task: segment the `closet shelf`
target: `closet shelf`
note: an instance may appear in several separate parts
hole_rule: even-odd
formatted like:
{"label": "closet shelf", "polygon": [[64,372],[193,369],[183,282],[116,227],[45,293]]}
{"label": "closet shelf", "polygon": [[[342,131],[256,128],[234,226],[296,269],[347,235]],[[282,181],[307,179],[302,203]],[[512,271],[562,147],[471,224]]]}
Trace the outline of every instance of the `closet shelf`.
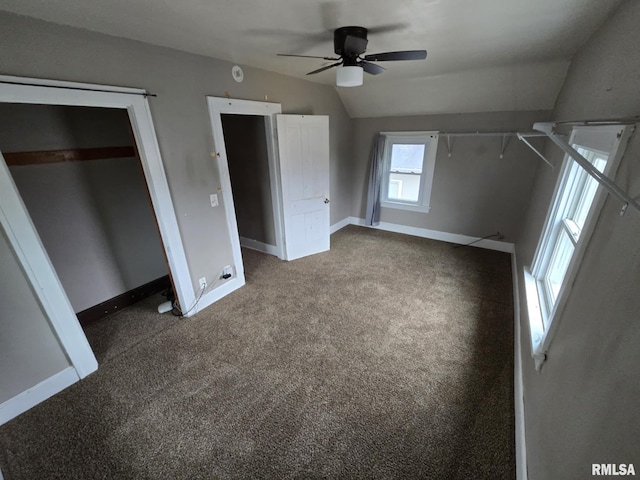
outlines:
{"label": "closet shelf", "polygon": [[79,161],[133,157],[137,157],[134,146],[118,146],[116,147],[109,147],[89,148],[58,150],[5,153],[2,154],[8,166],[22,166],[29,165]]}

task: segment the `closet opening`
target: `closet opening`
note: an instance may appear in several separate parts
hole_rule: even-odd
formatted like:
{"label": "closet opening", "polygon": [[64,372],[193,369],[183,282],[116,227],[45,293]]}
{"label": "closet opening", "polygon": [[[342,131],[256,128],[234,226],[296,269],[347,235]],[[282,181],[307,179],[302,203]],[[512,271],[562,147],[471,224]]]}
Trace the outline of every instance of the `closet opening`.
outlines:
{"label": "closet opening", "polygon": [[264,115],[246,115],[225,113],[220,115],[228,164],[240,243],[242,247],[260,251],[275,256],[279,255],[271,180],[267,139],[267,128]]}
{"label": "closet opening", "polygon": [[[158,293],[173,290],[169,269],[127,110],[118,108],[12,103],[0,103],[0,147],[15,185],[60,282],[84,330],[96,322],[150,296],[157,296],[157,301],[147,300],[145,308],[155,309],[165,299]],[[98,356],[95,343],[103,340],[87,335]]]}

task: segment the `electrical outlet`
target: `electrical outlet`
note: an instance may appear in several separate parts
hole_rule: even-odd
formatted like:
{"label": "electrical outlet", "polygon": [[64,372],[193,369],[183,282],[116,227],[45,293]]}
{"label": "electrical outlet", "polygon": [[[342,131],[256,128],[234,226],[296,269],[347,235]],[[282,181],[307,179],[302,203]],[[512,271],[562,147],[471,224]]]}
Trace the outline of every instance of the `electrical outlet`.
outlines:
{"label": "electrical outlet", "polygon": [[207,284],[206,277],[203,277],[199,279],[199,281],[200,289],[203,290],[206,288]]}
{"label": "electrical outlet", "polygon": [[217,207],[219,204],[218,195],[216,194],[211,194],[210,197],[210,202],[212,207]]}

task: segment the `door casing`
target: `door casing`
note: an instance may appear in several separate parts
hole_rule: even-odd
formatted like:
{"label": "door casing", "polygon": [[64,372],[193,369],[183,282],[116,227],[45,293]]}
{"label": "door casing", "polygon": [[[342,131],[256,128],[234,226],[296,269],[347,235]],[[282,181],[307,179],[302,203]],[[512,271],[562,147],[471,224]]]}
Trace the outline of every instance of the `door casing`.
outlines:
{"label": "door casing", "polygon": [[281,113],[281,105],[277,103],[262,102],[214,97],[207,98],[215,148],[214,156],[217,160],[224,203],[225,213],[229,230],[235,264],[238,276],[242,273],[242,278],[244,283],[244,270],[233,197],[222,121],[222,114],[264,116],[271,194],[273,209],[276,255],[281,259],[285,259],[285,246],[284,242],[279,168],[275,143],[276,134],[275,129],[275,116]]}
{"label": "door casing", "polygon": [[[219,97],[207,97],[215,149],[211,156],[216,160],[220,176],[220,181],[231,244],[238,278],[244,284],[245,280],[240,241],[235,211],[222,123],[222,114],[227,114],[263,116],[265,121],[270,182],[273,210],[277,257],[283,260],[292,260],[299,257],[291,254],[288,249],[285,227],[283,197],[282,175],[278,141],[278,118],[282,119],[288,115],[281,115],[281,105],[276,103],[242,100]],[[327,227],[327,237],[330,231]],[[329,192],[327,187],[326,197]]]}

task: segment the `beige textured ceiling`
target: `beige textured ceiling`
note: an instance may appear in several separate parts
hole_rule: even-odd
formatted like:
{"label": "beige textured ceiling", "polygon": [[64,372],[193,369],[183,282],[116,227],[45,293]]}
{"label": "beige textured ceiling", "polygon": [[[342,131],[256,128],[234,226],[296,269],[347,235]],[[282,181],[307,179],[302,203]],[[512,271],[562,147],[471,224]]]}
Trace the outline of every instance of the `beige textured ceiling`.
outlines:
{"label": "beige textured ceiling", "polygon": [[305,76],[306,72],[324,65],[322,60],[277,57],[277,53],[333,56],[332,31],[338,26],[357,25],[369,28],[384,27],[382,32],[370,34],[367,53],[409,49],[426,49],[429,57],[424,61],[381,63],[388,71],[375,77],[365,74],[365,85],[354,88],[338,88],[339,94],[353,117],[430,113],[540,109],[552,108],[571,58],[619,4],[621,0],[397,0],[393,2],[378,0],[341,0],[321,2],[306,0],[242,0],[228,1],[194,0],[0,0],[1,9],[50,21],[223,59],[327,84],[335,83],[334,69],[312,76]]}

